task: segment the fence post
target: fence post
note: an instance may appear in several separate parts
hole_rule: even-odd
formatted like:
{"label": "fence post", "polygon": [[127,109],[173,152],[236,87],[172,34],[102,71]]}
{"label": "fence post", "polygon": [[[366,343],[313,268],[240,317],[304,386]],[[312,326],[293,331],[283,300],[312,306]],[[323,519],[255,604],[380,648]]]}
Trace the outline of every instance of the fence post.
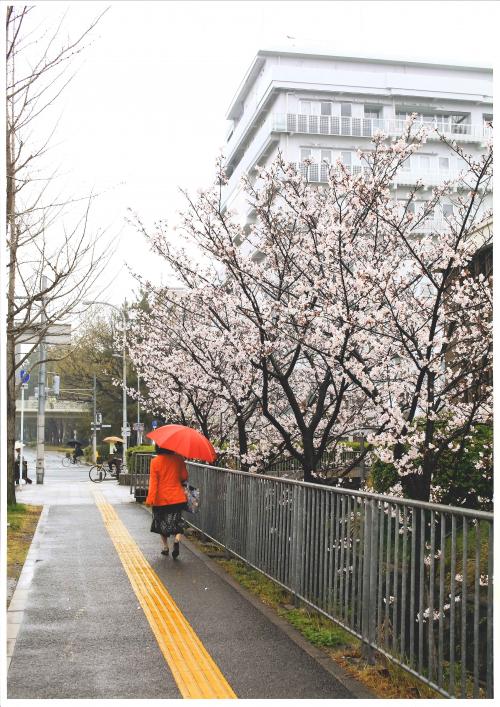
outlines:
{"label": "fence post", "polygon": [[[377,602],[377,573],[379,560],[378,553],[379,511],[378,502],[373,499],[370,500],[371,528],[370,534],[371,538],[370,549],[370,570],[369,613],[369,638],[371,643],[375,644],[376,640],[377,620],[376,614]],[[374,652],[371,647],[367,660],[374,663]]]}
{"label": "fence post", "polygon": [[373,501],[367,502],[365,499],[364,506],[364,528],[362,590],[362,598],[363,603],[361,632],[362,636],[361,654],[363,659],[370,664],[374,664],[374,654],[373,649],[370,645],[370,641],[373,640],[372,634],[373,616],[376,599],[376,596],[371,596],[371,578],[373,570],[372,563],[372,549],[374,546],[375,538],[373,524]]}
{"label": "fence post", "polygon": [[304,490],[302,486],[296,485],[293,490],[292,534],[292,573],[291,571],[293,597],[295,606],[299,605],[298,595],[302,593],[303,573],[303,565],[304,527]]}

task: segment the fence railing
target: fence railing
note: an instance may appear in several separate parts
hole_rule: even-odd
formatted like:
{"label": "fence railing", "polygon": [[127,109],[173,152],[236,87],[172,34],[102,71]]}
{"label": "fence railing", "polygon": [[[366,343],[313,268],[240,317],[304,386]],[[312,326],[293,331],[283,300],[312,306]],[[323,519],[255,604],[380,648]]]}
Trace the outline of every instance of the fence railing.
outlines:
{"label": "fence railing", "polygon": [[[189,517],[190,524],[360,639],[368,650],[376,649],[446,697],[493,697],[493,515],[489,513],[409,500],[189,463],[190,482],[200,489],[201,503],[199,513]],[[143,484],[150,459],[137,462],[137,480]]]}
{"label": "fence railing", "polygon": [[[335,450],[325,452],[316,467],[318,472],[326,472],[327,476],[335,476],[346,467],[356,461],[360,455],[360,451],[339,445]],[[266,475],[291,478],[301,480],[303,476],[303,464],[296,458],[282,458],[265,465],[258,472]],[[370,457],[369,452],[360,463],[349,473],[349,477],[359,477],[364,478],[366,473],[370,466]],[[241,471],[241,462],[238,456],[226,455],[216,465]]]}

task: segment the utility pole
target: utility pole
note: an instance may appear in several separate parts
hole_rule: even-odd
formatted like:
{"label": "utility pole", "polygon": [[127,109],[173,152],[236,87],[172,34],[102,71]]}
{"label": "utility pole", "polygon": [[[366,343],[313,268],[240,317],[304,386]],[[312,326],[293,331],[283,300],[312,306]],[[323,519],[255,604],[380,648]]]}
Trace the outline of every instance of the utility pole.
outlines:
{"label": "utility pole", "polygon": [[137,391],[138,395],[137,404],[137,445],[142,445],[142,431],[140,427],[140,376],[137,372]]}
{"label": "utility pole", "polygon": [[[44,451],[45,429],[46,375],[46,349],[45,336],[43,336],[39,345],[39,360],[38,399],[37,432],[36,474],[36,484],[44,484]],[[41,324],[42,330],[47,319],[45,307],[46,307],[46,298],[42,296],[41,307]],[[48,283],[46,276],[42,276],[42,291],[46,290]]]}
{"label": "utility pole", "polygon": [[93,458],[94,465],[97,461],[97,448],[96,433],[97,423],[96,400],[96,376],[97,375],[93,374],[93,431],[92,436]]}
{"label": "utility pole", "polygon": [[123,336],[123,396],[122,415],[123,437],[123,459],[122,464],[126,466],[127,460],[127,448],[128,444],[127,431],[127,395],[126,386],[127,382],[126,373],[126,299],[123,306],[122,318]]}

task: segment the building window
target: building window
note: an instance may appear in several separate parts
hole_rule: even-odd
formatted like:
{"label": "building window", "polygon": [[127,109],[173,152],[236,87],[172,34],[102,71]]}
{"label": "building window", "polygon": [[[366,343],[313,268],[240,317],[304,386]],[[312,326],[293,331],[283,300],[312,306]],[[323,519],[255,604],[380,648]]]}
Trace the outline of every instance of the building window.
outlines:
{"label": "building window", "polygon": [[312,105],[311,101],[307,101],[301,100],[299,104],[301,114],[310,115],[312,114]]}
{"label": "building window", "polygon": [[332,151],[327,149],[323,149],[322,151],[321,149],[321,162],[326,162],[329,164],[333,163],[332,162]]}
{"label": "building window", "polygon": [[330,102],[321,102],[321,109],[320,114],[323,116],[331,116],[332,114],[332,103]]}
{"label": "building window", "polygon": [[303,163],[306,160],[311,160],[312,158],[312,150],[308,148],[301,148],[300,151],[300,158]]}
{"label": "building window", "polygon": [[364,112],[364,117],[365,119],[378,120],[380,117],[380,109],[372,108],[374,107],[368,107],[370,108],[365,107]]}
{"label": "building window", "polygon": [[445,218],[449,218],[453,216],[454,210],[453,204],[449,203],[443,203],[442,205],[442,209],[443,217]]}
{"label": "building window", "polygon": [[352,105],[349,103],[341,103],[341,117],[351,117],[352,113]]}
{"label": "building window", "polygon": [[352,164],[352,153],[349,151],[342,151],[340,154],[341,158],[341,162],[346,166],[351,166]]}
{"label": "building window", "polygon": [[448,157],[439,157],[439,167],[440,171],[449,171],[450,165],[450,161]]}
{"label": "building window", "polygon": [[426,155],[419,155],[419,168],[424,171],[429,171],[431,166],[431,161],[430,156]]}

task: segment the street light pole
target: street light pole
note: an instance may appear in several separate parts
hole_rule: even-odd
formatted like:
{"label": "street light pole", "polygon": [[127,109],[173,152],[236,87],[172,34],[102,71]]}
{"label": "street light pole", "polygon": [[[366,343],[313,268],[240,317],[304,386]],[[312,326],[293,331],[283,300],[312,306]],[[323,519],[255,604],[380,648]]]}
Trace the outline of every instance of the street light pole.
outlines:
{"label": "street light pole", "polygon": [[126,301],[125,301],[122,309],[108,302],[100,301],[84,301],[83,304],[88,306],[96,304],[101,305],[108,306],[116,310],[120,315],[122,320],[123,342],[122,364],[123,368],[123,372],[122,385],[123,389],[122,408],[122,428],[123,448],[123,465],[126,465],[127,441],[127,406],[126,377]]}
{"label": "street light pole", "polygon": [[137,373],[137,392],[138,396],[137,401],[137,444],[140,445],[142,444],[142,431],[140,428],[140,375],[141,374]]}
{"label": "street light pole", "polygon": [[123,456],[122,465],[125,466],[127,461],[127,441],[128,443],[127,434],[127,396],[126,385],[127,381],[126,374],[126,321],[125,317],[126,309],[126,299],[123,306],[122,315],[123,343],[123,411],[122,425],[123,429],[122,433],[123,441]]}
{"label": "street light pole", "polygon": [[97,427],[96,397],[96,376],[97,375],[93,374],[93,427],[92,436],[93,458],[93,463],[96,464],[97,460],[97,441],[96,437]]}
{"label": "street light pole", "polygon": [[[44,452],[45,430],[45,414],[46,392],[46,344],[44,335],[40,341],[39,346],[39,369],[38,392],[37,436],[36,467],[36,484],[44,484]],[[43,328],[47,318],[45,309],[46,305],[46,298],[42,296],[41,305],[40,320]],[[42,291],[46,291],[48,284],[48,280],[46,276],[42,276]],[[22,468],[20,472],[22,479]]]}

